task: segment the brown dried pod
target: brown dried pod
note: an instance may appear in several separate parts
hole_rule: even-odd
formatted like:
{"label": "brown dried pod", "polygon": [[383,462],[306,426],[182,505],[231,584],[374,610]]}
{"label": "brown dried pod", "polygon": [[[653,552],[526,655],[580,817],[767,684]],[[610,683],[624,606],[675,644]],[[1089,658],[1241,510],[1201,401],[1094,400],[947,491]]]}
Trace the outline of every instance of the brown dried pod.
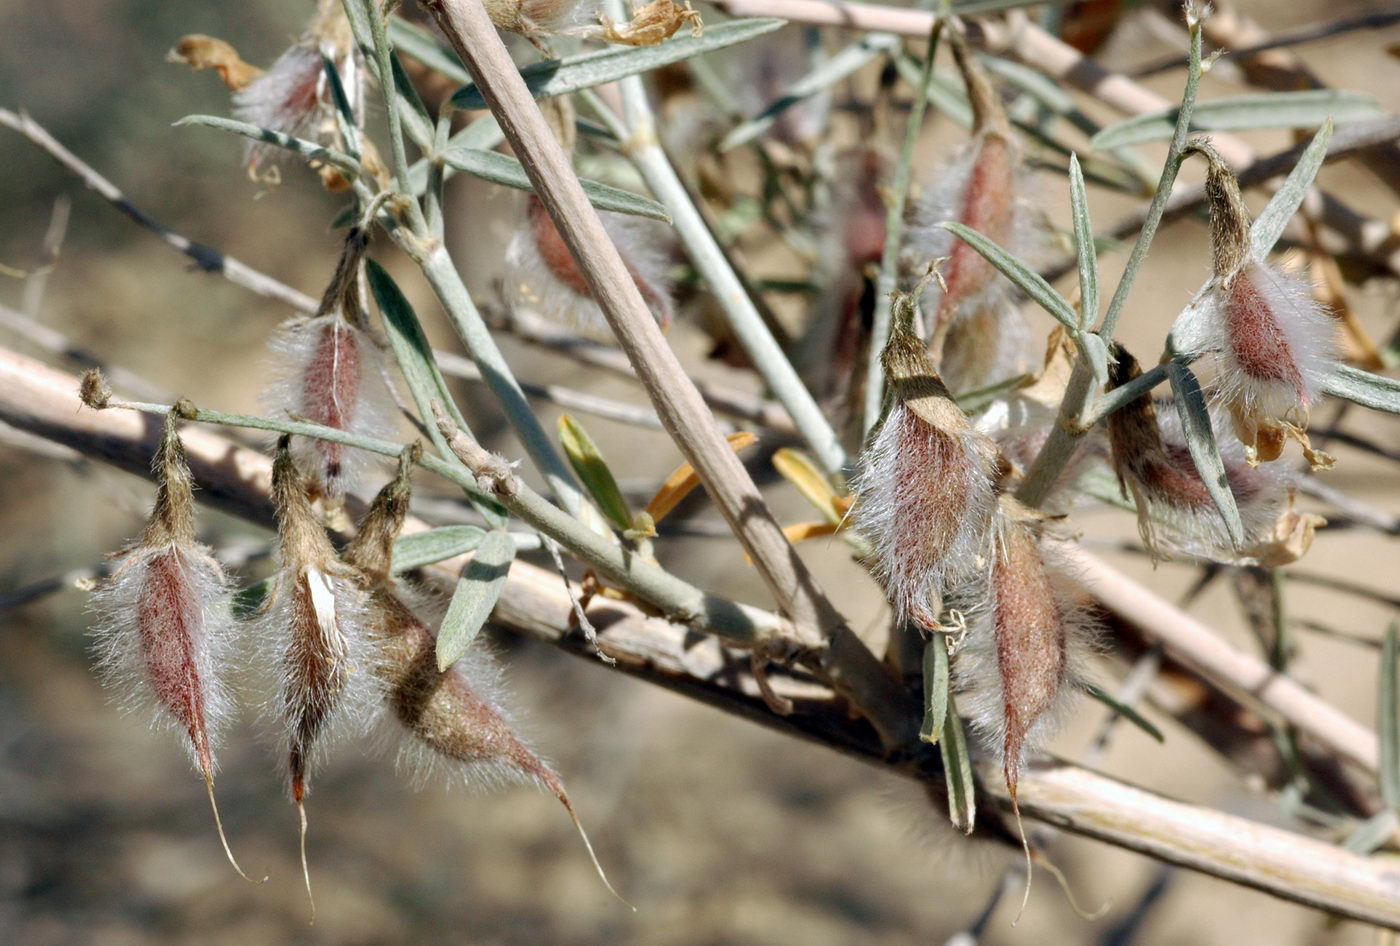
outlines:
{"label": "brown dried pod", "polygon": [[1250,218],[1232,171],[1206,141],[1188,143],[1186,153],[1204,155],[1209,165],[1206,190],[1210,203],[1214,277],[1178,321],[1173,335],[1181,349],[1212,355],[1217,374],[1213,386],[1216,399],[1227,408],[1250,465],[1277,459],[1289,438],[1297,440],[1313,469],[1331,468],[1333,458],[1312,448],[1306,433],[1310,414],[1336,364],[1336,323],[1312,296],[1309,286],[1299,277],[1253,257],[1249,241]]}
{"label": "brown dried pod", "polygon": [[[1288,473],[1249,466],[1238,442],[1218,437],[1226,477],[1244,526],[1245,544],[1236,550],[1223,520],[1194,463],[1174,415],[1161,419],[1149,395],[1144,395],[1111,415],[1107,423],[1112,463],[1125,495],[1131,495],[1137,507],[1140,534],[1155,558],[1176,551],[1239,564],[1284,563],[1302,556],[1322,518],[1293,510],[1294,486]],[[1110,381],[1114,388],[1142,374],[1136,360],[1120,347],[1115,362],[1110,367]]]}
{"label": "brown dried pod", "polygon": [[157,720],[183,732],[195,767],[204,778],[224,851],[237,873],[250,880],[233,857],[223,831],[214,795],[215,743],[232,710],[223,674],[231,641],[232,619],[228,604],[228,584],[220,564],[195,538],[193,483],[185,458],[174,415],[168,415],[153,467],[158,493],[147,527],[136,544],[115,554],[120,564],[93,592],[92,609],[99,619],[93,629],[101,676],[128,708],[154,709]]}
{"label": "brown dried pod", "polygon": [[512,712],[506,707],[499,666],[480,641],[446,671],[438,669],[435,634],[418,614],[427,608],[422,593],[391,576],[392,548],[406,515],[410,490],[408,475],[419,454],[412,448],[401,456],[398,476],[381,490],[344,554],[344,561],[360,571],[370,589],[365,622],[375,639],[376,669],[387,709],[409,739],[400,760],[423,778],[434,768],[445,767],[453,780],[475,790],[532,781],[555,796],[577,827],[600,878],[613,894],[622,900],[607,879],[558,774],[517,735]]}
{"label": "brown dried pod", "polygon": [[989,528],[995,505],[994,478],[998,463],[996,447],[971,425],[932,367],[923,341],[910,331],[905,316],[912,303],[905,299],[899,306],[898,322],[881,357],[893,402],[859,461],[853,512],[856,528],[871,545],[873,572],[884,587],[900,622],[910,620],[926,630],[942,629],[939,619],[939,598],[955,584],[989,566]]}

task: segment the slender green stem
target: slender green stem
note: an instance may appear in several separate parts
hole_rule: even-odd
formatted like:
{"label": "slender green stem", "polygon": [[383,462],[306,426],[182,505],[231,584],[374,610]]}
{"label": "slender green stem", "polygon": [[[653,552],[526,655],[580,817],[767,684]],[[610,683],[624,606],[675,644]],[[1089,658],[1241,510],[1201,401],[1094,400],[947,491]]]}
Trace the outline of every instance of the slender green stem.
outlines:
{"label": "slender green stem", "polygon": [[1091,428],[1118,410],[1126,406],[1167,380],[1166,366],[1161,364],[1106,393],[1095,402],[1091,410],[1085,414],[1083,424],[1084,428]]}
{"label": "slender green stem", "polygon": [[1173,186],[1181,165],[1202,71],[1201,64],[1202,27],[1199,19],[1193,19],[1190,25],[1190,58],[1182,104],[1179,110],[1169,150],[1157,188],[1149,207],[1145,221],[1105,315],[1099,333],[1106,343],[1112,340],[1114,330],[1164,214]]}
{"label": "slender green stem", "polygon": [[879,420],[883,405],[884,383],[881,355],[890,335],[892,295],[896,285],[906,206],[911,182],[914,151],[921,131],[933,75],[939,34],[945,21],[941,15],[934,19],[928,40],[928,49],[908,118],[903,142],[888,200],[885,240],[875,294],[875,303],[868,354],[862,434],[868,433]]}
{"label": "slender green stem", "polygon": [[379,84],[387,115],[394,175],[397,189],[406,194],[410,193],[409,166],[407,161],[392,65],[392,47],[386,33],[384,15],[377,0],[369,0],[365,4],[374,44],[377,63]]}
{"label": "slender green stem", "polygon": [[[1098,332],[1105,343],[1109,343],[1166,208],[1172,188],[1181,165],[1201,74],[1202,27],[1198,14],[1190,14],[1190,61],[1185,88],[1170,147],[1156,192],[1149,207],[1148,214]],[[1095,389],[1092,369],[1086,357],[1080,357],[1076,362],[1060,406],[1058,419],[1015,495],[1018,500],[1031,507],[1038,507],[1049,494],[1090,426],[1084,422],[1089,400]]]}
{"label": "slender green stem", "polygon": [[[689,624],[744,646],[777,645],[787,638],[788,625],[776,615],[709,594],[628,552],[557,508],[522,483],[500,457],[492,457],[492,490],[484,491],[459,451],[453,450],[449,460],[423,453],[417,465],[456,484],[472,495],[493,503],[499,500],[526,523],[556,541],[623,588],[676,621]],[[172,405],[114,400],[108,406],[164,416],[173,413],[189,421],[234,427],[268,430],[339,443],[389,457],[401,456],[404,445],[313,423],[236,414],[199,408],[185,401]],[[454,447],[467,438],[456,429]],[[509,477],[508,490],[502,490],[502,477]]]}
{"label": "slender green stem", "polygon": [[486,383],[498,400],[506,417],[555,497],[571,515],[577,515],[584,501],[574,476],[530,407],[523,391],[501,353],[445,248],[439,242],[419,258],[421,267]]}

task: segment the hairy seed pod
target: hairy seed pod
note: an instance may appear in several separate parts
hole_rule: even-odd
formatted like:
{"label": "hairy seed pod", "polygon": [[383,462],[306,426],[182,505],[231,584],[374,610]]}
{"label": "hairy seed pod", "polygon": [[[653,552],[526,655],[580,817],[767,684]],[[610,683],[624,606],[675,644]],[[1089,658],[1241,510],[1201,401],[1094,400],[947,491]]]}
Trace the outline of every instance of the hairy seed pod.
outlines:
{"label": "hairy seed pod", "polygon": [[854,485],[856,529],[871,543],[874,572],[884,587],[900,622],[911,620],[926,630],[940,629],[937,599],[952,585],[987,566],[997,458],[995,447],[970,424],[931,366],[923,341],[902,325],[894,330],[882,357],[893,400],[889,411],[861,458]]}
{"label": "hairy seed pod", "polygon": [[1033,255],[1040,242],[1034,209],[1023,195],[1026,189],[1019,150],[995,90],[956,30],[948,30],[948,36],[973,105],[974,121],[971,139],[933,174],[935,182],[912,209],[904,255],[920,270],[932,260],[941,260],[942,282],[928,285],[921,301],[934,360],[954,391],[965,391],[990,384],[1032,367],[1037,348],[1010,284],[980,254],[939,225],[947,221],[958,221],[1022,258]]}
{"label": "hairy seed pod", "polygon": [[220,565],[195,536],[193,484],[173,414],[167,416],[161,443],[153,462],[158,496],[141,540],[118,554],[119,566],[94,592],[91,609],[100,617],[94,628],[100,674],[130,708],[153,707],[159,720],[182,731],[194,765],[205,780],[224,850],[236,870],[247,878],[229,850],[214,801],[215,743],[232,710],[222,673],[226,666],[232,627],[227,581]]}
{"label": "hairy seed pod", "polygon": [[1313,468],[1330,468],[1333,458],[1312,449],[1306,433],[1310,414],[1336,364],[1336,325],[1300,278],[1252,257],[1249,240],[1250,219],[1232,171],[1206,142],[1194,141],[1187,146],[1187,153],[1200,153],[1209,163],[1207,181],[1213,248],[1213,278],[1180,320],[1175,334],[1183,348],[1213,355],[1217,374],[1213,387],[1217,399],[1227,408],[1250,465],[1278,459],[1288,438],[1296,439]]}
{"label": "hairy seed pod", "polygon": [[[1321,517],[1293,510],[1294,485],[1288,474],[1271,469],[1250,467],[1239,443],[1218,436],[1226,477],[1241,517],[1246,543],[1235,549],[1224,522],[1197,469],[1174,415],[1161,419],[1150,397],[1145,395],[1110,415],[1107,425],[1113,466],[1126,496],[1131,495],[1137,507],[1140,534],[1154,557],[1178,551],[1239,564],[1285,564],[1305,554]],[[1142,374],[1136,360],[1120,347],[1116,363],[1110,366],[1110,379],[1114,388]]]}
{"label": "hairy seed pod", "polygon": [[286,734],[287,762],[292,799],[300,805],[305,795],[313,757],[338,723],[359,717],[373,704],[372,652],[364,627],[365,598],[356,571],[341,563],[311,504],[306,482],[295,465],[289,443],[290,436],[280,440],[273,470],[273,492],[279,527],[279,569],[270,603],[262,619],[260,638],[274,650],[282,683],[277,705]]}
{"label": "hairy seed pod", "polygon": [[965,588],[961,594],[971,624],[952,666],[961,693],[958,704],[969,711],[974,728],[986,746],[1001,755],[1006,783],[1014,801],[1024,756],[1045,742],[1065,715],[1074,691],[1084,682],[1084,660],[1091,647],[1092,633],[1088,617],[1058,566],[1048,559],[1033,526],[1011,500],[1003,499],[992,569],[982,584]]}
{"label": "hairy seed pod", "polygon": [[616,896],[593,851],[559,775],[517,735],[512,712],[506,707],[499,665],[480,642],[444,672],[438,668],[435,635],[418,613],[425,608],[421,593],[391,577],[392,545],[404,523],[410,491],[408,476],[421,451],[416,444],[401,455],[398,475],[378,493],[356,536],[345,550],[344,562],[360,571],[370,591],[366,609],[367,625],[375,640],[376,670],[387,709],[409,739],[399,759],[423,779],[432,769],[446,767],[452,780],[473,789],[487,789],[510,784],[533,783],[552,793],[562,804],[579,831],[602,881]]}
{"label": "hairy seed pod", "polygon": [[[570,251],[542,203],[532,194],[526,201],[525,219],[507,249],[507,285],[513,304],[529,307],[571,328],[596,338],[611,338],[608,325]],[[667,260],[664,241],[657,240],[657,229],[626,215],[603,212],[600,216],[651,313],[663,330],[669,327],[674,314],[666,273]]]}
{"label": "hairy seed pod", "polygon": [[[386,439],[394,430],[394,399],[387,382],[381,342],[368,327],[358,289],[361,263],[367,239],[360,230],[352,230],[337,270],[314,318],[293,318],[282,325],[271,345],[276,358],[274,378],[264,397],[268,410],[342,430]],[[339,443],[302,437],[291,444],[292,456],[314,492],[338,502],[375,461],[371,455]]]}
{"label": "hairy seed pod", "polygon": [[[322,55],[327,56],[336,67],[353,107],[358,108],[362,98],[353,38],[341,4],[335,0],[318,0],[318,10],[302,37],[282,54],[270,69],[245,84],[234,95],[235,115],[241,120],[287,134],[329,144],[336,142],[335,105],[324,69]],[[272,146],[252,142],[247,148],[248,173],[258,178],[260,168],[275,151]]]}

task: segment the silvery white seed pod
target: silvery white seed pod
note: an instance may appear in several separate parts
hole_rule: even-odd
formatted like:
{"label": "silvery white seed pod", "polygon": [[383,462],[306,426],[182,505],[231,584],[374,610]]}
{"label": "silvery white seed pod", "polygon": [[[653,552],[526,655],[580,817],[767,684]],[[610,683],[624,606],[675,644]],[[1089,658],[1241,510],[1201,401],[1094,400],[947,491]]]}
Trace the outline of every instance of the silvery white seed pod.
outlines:
{"label": "silvery white seed pod", "polygon": [[[323,54],[335,66],[353,109],[358,110],[362,104],[361,78],[351,31],[340,0],[318,0],[317,12],[298,41],[286,50],[268,70],[245,84],[234,96],[235,116],[241,120],[287,134],[327,144],[336,143],[335,105],[322,60]],[[260,177],[260,168],[277,150],[271,146],[254,142],[247,147],[247,162],[250,175]]]}
{"label": "silvery white seed pod", "polygon": [[995,504],[994,485],[998,462],[995,446],[972,426],[931,367],[924,343],[904,325],[898,325],[881,357],[892,398],[890,409],[862,455],[854,483],[854,525],[871,545],[874,574],[884,587],[899,622],[910,620],[926,630],[941,629],[939,597],[955,584],[989,566],[989,528]]}
{"label": "silvery white seed pod", "polygon": [[1032,369],[1039,348],[1018,305],[1011,285],[981,255],[939,225],[954,220],[975,230],[1022,259],[1033,257],[1042,242],[1038,216],[1027,196],[1028,180],[1022,169],[1020,151],[995,90],[956,29],[946,31],[968,90],[974,117],[971,139],[930,175],[933,181],[912,209],[903,255],[919,270],[934,260],[941,260],[941,283],[929,283],[920,302],[934,359],[947,383],[956,391],[975,389]]}
{"label": "silvery white seed pod", "polygon": [[1213,395],[1228,410],[1250,465],[1278,459],[1288,438],[1297,440],[1313,468],[1330,468],[1333,458],[1312,449],[1305,428],[1336,362],[1336,325],[1302,280],[1252,256],[1249,240],[1250,218],[1231,170],[1206,142],[1195,141],[1187,145],[1187,153],[1200,153],[1209,163],[1207,181],[1213,248],[1213,277],[1179,320],[1173,336],[1181,349],[1211,355],[1216,367]]}
{"label": "silvery white seed pod", "polygon": [[[290,319],[279,328],[270,345],[274,355],[272,379],[261,400],[270,412],[383,439],[391,437],[395,428],[395,401],[387,380],[381,340],[368,328],[360,295],[360,266],[367,240],[361,231],[352,230],[341,260],[315,317]],[[299,437],[291,445],[293,459],[315,493],[338,502],[377,461],[372,455],[342,444]]]}
{"label": "silvery white seed pod", "polygon": [[[512,303],[533,309],[571,328],[594,337],[611,338],[608,325],[571,253],[540,200],[532,195],[527,199],[524,219],[507,249],[505,280]],[[664,330],[674,317],[667,275],[666,241],[657,239],[658,231],[645,223],[625,215],[602,212],[603,224],[654,317]]]}
{"label": "silvery white seed pod", "polygon": [[1001,755],[1005,780],[1014,803],[1024,756],[1041,746],[1053,734],[1071,706],[1073,693],[1085,682],[1085,663],[1093,645],[1093,625],[1059,564],[1047,555],[1028,513],[1003,496],[991,571],[978,582],[965,586],[955,598],[970,624],[954,657],[953,669],[959,692],[959,707],[967,710],[974,730],[987,748]]}
{"label": "silvery white seed pod", "polygon": [[225,680],[232,627],[227,581],[219,562],[195,538],[193,484],[173,414],[166,417],[161,443],[152,463],[158,492],[148,525],[138,543],[117,553],[118,567],[96,588],[90,605],[98,620],[93,629],[100,675],[128,709],[153,708],[157,723],[176,727],[184,736],[193,762],[205,781],[219,834],[227,857],[239,874],[250,880],[236,862],[224,836],[214,797],[215,744],[232,711]]}
{"label": "silvery white seed pod", "polygon": [[[1112,463],[1125,495],[1131,495],[1137,507],[1140,534],[1154,557],[1179,552],[1240,564],[1282,565],[1295,560],[1307,551],[1321,517],[1294,510],[1294,484],[1289,474],[1272,468],[1256,468],[1247,464],[1241,444],[1228,438],[1217,437],[1227,480],[1241,518],[1246,543],[1235,549],[1224,522],[1193,461],[1174,412],[1160,418],[1150,396],[1145,395],[1112,414],[1107,421]],[[1141,374],[1135,359],[1120,348],[1117,362],[1110,366],[1111,382],[1115,387]]]}

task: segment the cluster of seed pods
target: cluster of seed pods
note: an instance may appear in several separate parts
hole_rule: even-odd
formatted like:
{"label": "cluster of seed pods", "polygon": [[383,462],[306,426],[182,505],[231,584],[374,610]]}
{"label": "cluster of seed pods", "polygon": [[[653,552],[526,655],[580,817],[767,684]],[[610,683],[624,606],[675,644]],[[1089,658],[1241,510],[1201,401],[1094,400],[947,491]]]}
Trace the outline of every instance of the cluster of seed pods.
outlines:
{"label": "cluster of seed pods", "polygon": [[557,797],[578,829],[599,875],[607,883],[558,773],[517,735],[494,658],[480,644],[446,671],[438,668],[431,596],[391,574],[392,546],[403,524],[410,490],[408,475],[419,454],[416,447],[406,450],[397,475],[378,495],[343,554],[336,551],[313,503],[313,491],[295,459],[289,436],[281,438],[273,468],[273,493],[279,529],[278,569],[260,614],[241,628],[231,615],[230,586],[215,558],[195,540],[192,483],[172,414],[154,464],[159,493],[149,524],[138,542],[121,553],[118,569],[93,594],[99,667],[105,681],[132,707],[146,706],[181,731],[212,799],[217,737],[234,706],[225,678],[239,653],[254,653],[253,663],[279,683],[277,698],[264,704],[281,733],[288,790],[299,812],[302,864],[309,898],[305,805],[314,764],[337,739],[365,736],[384,721],[403,734],[401,756],[421,772],[445,768],[452,780],[476,789],[532,782]]}
{"label": "cluster of seed pods", "polygon": [[953,660],[955,679],[973,726],[987,748],[998,753],[1013,802],[1024,755],[1048,737],[1081,678],[1092,635],[1090,625],[1042,540],[1040,518],[998,493],[1004,469],[996,444],[975,428],[945,388],[928,355],[927,346],[904,318],[894,328],[882,358],[892,394],[890,409],[860,458],[853,511],[855,527],[869,545],[871,570],[883,584],[900,625],[908,623],[927,634],[943,631],[959,641]]}

